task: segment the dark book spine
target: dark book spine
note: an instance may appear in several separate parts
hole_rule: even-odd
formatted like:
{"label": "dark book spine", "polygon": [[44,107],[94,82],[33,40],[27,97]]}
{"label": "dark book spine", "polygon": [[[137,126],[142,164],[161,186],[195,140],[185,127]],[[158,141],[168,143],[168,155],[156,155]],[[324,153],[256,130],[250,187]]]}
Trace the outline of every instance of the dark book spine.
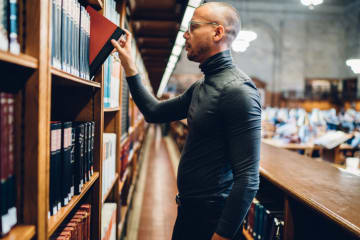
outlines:
{"label": "dark book spine", "polygon": [[70,199],[74,196],[75,182],[76,169],[75,166],[75,128],[72,128],[71,131],[71,156],[70,160],[71,178],[71,186],[70,195]]}
{"label": "dark book spine", "polygon": [[93,175],[94,171],[94,144],[95,128],[95,122],[93,122],[95,121],[91,122],[91,175]]}
{"label": "dark book spine", "polygon": [[87,153],[88,157],[87,155],[87,175],[89,180],[91,176],[91,146],[92,130],[92,126],[91,122],[88,122],[87,125],[88,130],[87,135],[88,135],[87,142],[87,148],[88,148]]}
{"label": "dark book spine", "polygon": [[61,175],[61,124],[57,122],[51,122],[51,138],[50,169],[50,202],[49,200],[50,206],[50,215],[55,215],[61,206],[61,191],[60,187]]}
{"label": "dark book spine", "polygon": [[69,200],[70,191],[71,179],[71,163],[70,165],[71,157],[71,122],[64,122],[62,125],[62,168],[61,166],[62,172],[62,177],[63,181],[62,190],[62,205],[64,206],[68,204]]}
{"label": "dark book spine", "polygon": [[84,141],[84,125],[80,123],[75,123],[75,174],[75,194],[80,194],[81,189],[83,185],[83,161]]}
{"label": "dark book spine", "polygon": [[88,146],[87,148],[88,142],[88,130],[87,123],[85,122],[83,123],[84,127],[84,140],[83,157],[83,181],[85,184],[88,180],[87,171],[88,153]]}
{"label": "dark book spine", "polygon": [[14,165],[14,135],[14,117],[15,119],[14,110],[14,95],[9,93],[8,95],[7,93],[8,109],[8,119],[7,123],[8,133],[8,167],[9,171],[8,176],[9,195],[8,205],[10,220],[10,225],[13,226],[17,223],[17,219],[16,198],[16,188]]}
{"label": "dark book spine", "polygon": [[0,179],[1,183],[0,188],[0,200],[1,222],[0,226],[1,228],[0,235],[2,236],[9,232],[11,227],[9,219],[8,208],[8,191],[7,187],[8,169],[8,137],[7,139],[8,133],[7,123],[8,113],[8,105],[5,93],[0,93],[0,132],[1,130],[0,139],[0,157],[1,163],[0,170]]}

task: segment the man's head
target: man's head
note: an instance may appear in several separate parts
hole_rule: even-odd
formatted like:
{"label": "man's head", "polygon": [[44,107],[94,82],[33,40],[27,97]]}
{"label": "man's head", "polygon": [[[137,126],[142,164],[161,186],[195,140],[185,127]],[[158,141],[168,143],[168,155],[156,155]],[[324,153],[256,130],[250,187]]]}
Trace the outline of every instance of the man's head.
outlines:
{"label": "man's head", "polygon": [[240,17],[238,11],[230,5],[226,3],[214,2],[210,2],[202,5],[197,8],[189,24],[189,29],[184,33],[184,37],[186,40],[186,45],[187,55],[189,60],[201,63],[211,56],[217,53],[228,49],[240,30]]}

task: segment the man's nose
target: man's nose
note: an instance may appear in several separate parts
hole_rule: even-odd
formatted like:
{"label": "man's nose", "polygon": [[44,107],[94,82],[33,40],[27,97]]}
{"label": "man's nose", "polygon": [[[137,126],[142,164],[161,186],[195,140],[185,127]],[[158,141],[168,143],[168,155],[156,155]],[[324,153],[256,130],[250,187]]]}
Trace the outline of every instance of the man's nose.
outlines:
{"label": "man's nose", "polygon": [[184,32],[183,37],[186,39],[188,39],[189,35],[188,30]]}

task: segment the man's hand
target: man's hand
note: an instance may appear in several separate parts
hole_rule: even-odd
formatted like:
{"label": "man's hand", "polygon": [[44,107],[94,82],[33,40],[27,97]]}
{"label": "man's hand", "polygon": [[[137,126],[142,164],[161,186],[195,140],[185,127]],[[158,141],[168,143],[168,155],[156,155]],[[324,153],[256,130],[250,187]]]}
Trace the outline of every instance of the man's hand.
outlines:
{"label": "man's hand", "polygon": [[227,238],[222,237],[216,233],[214,233],[211,239],[212,240],[229,240],[231,239]]}
{"label": "man's hand", "polygon": [[112,45],[116,48],[113,50],[119,52],[119,57],[121,61],[121,63],[124,68],[127,77],[136,75],[138,73],[133,58],[132,60],[131,51],[131,41],[132,37],[130,32],[128,30],[124,29],[124,30],[126,34],[126,39],[122,38],[121,38],[117,41],[113,39],[111,41]]}

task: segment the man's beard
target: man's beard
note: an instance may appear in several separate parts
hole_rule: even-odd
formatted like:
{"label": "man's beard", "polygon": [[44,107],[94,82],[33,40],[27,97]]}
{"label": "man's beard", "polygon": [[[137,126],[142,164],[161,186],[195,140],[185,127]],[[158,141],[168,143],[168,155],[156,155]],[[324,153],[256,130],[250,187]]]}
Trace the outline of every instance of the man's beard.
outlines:
{"label": "man's beard", "polygon": [[[188,51],[187,57],[190,61],[199,62],[200,62],[200,60],[201,56],[202,56],[209,51],[209,46],[205,45],[201,45],[203,46],[200,46],[194,54],[190,55],[189,56],[189,51]],[[189,50],[191,49],[192,48],[190,44],[189,45]]]}

